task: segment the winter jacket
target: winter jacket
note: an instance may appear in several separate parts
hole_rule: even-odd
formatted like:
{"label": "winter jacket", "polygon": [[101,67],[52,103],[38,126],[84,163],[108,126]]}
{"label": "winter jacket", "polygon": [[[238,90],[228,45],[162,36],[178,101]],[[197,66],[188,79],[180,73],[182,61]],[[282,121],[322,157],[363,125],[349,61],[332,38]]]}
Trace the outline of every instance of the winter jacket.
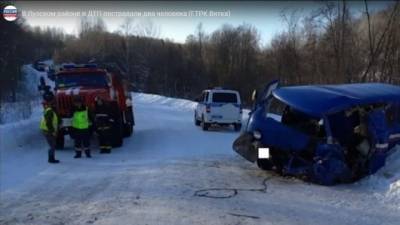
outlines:
{"label": "winter jacket", "polygon": [[44,113],[43,117],[40,123],[40,129],[45,132],[48,133],[52,134],[58,131],[58,117],[57,115],[51,107],[46,107]]}
{"label": "winter jacket", "polygon": [[111,108],[107,103],[103,103],[102,105],[96,104],[95,111],[94,110],[95,123],[97,128],[110,127],[112,124],[114,116],[113,110]]}

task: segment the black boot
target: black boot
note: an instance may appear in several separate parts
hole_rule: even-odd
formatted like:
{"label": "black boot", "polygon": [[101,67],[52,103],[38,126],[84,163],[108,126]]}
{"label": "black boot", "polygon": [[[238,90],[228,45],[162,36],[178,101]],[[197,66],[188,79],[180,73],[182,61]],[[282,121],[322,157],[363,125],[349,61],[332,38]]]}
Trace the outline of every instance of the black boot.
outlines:
{"label": "black boot", "polygon": [[106,150],[106,153],[109,154],[111,153],[111,149],[110,148]]}
{"label": "black boot", "polygon": [[81,158],[82,152],[80,151],[75,151],[75,155],[74,158]]}
{"label": "black boot", "polygon": [[85,154],[87,158],[91,158],[91,154],[90,150],[85,150]]}
{"label": "black boot", "polygon": [[60,161],[55,159],[55,156],[50,154],[49,153],[48,162],[51,163],[59,163]]}
{"label": "black boot", "polygon": [[108,152],[107,151],[105,148],[101,148],[100,150],[100,154],[104,154]]}

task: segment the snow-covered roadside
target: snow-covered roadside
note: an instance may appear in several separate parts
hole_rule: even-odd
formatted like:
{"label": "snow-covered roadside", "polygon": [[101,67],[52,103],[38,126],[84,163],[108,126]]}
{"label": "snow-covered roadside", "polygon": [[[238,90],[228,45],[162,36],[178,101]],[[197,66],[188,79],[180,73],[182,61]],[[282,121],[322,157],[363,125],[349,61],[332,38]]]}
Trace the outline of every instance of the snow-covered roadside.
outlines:
{"label": "snow-covered roadside", "polygon": [[[47,79],[47,72],[40,72],[34,69],[31,64],[22,66],[25,76],[25,87],[27,94],[31,96],[32,100],[28,101],[4,104],[2,108],[3,120],[4,124],[0,124],[0,149],[14,149],[27,143],[27,141],[31,140],[31,136],[36,134],[39,130],[38,127],[39,121],[42,114],[42,109],[40,95],[37,86],[38,86],[40,77]],[[26,107],[30,111],[23,114],[19,111]],[[33,130],[32,128],[38,128]]]}
{"label": "snow-covered roadside", "polygon": [[400,212],[400,146],[397,146],[395,151],[387,160],[386,165],[375,174],[365,178],[355,185],[360,187],[361,190],[369,191],[380,201],[386,204],[394,205]]}
{"label": "snow-covered roadside", "polygon": [[197,104],[198,103],[188,100],[180,99],[178,100],[175,98],[166,97],[154,94],[134,93],[133,93],[132,97],[140,103],[142,102],[146,104],[150,104],[168,106],[180,111],[193,111]]}
{"label": "snow-covered roadside", "polygon": [[0,125],[9,124],[19,122],[23,120],[30,120],[32,116],[35,117],[34,113],[35,113],[36,108],[41,102],[41,97],[38,88],[40,77],[44,77],[47,83],[51,84],[52,86],[52,82],[49,82],[46,72],[41,72],[34,69],[31,64],[22,66],[22,70],[24,75],[23,84],[20,88],[21,89],[17,94],[17,102],[2,103],[2,105],[0,108]]}
{"label": "snow-covered roadside", "polygon": [[16,122],[12,122],[7,124],[0,125],[0,149],[14,149],[18,147],[23,145],[32,140],[32,136],[36,135],[37,132],[39,132],[39,121],[41,117],[42,113],[42,107],[38,101],[36,106],[35,104],[33,107],[31,116],[27,119]]}
{"label": "snow-covered roadside", "polygon": [[[47,150],[39,129],[39,122],[43,112],[42,102],[40,94],[37,88],[40,78],[43,77],[47,80],[47,73],[38,71],[33,68],[31,64],[23,66],[24,78],[24,87],[26,100],[19,102],[3,104],[1,112],[2,120],[3,124],[0,124],[0,191],[5,189],[22,183],[36,172],[44,168],[46,162],[41,160],[43,156],[37,154]],[[43,147],[40,152],[36,149],[38,145]],[[11,171],[13,179],[7,179]],[[4,162],[10,160],[12,162]],[[16,170],[15,165],[18,165]]]}
{"label": "snow-covered roadside", "polygon": [[[0,124],[0,149],[7,148],[15,148],[24,144],[28,140],[30,140],[30,136],[35,133],[36,129],[32,130],[31,128],[38,124],[43,110],[41,103],[42,101],[38,87],[40,79],[42,76],[47,84],[54,88],[54,82],[47,78],[47,72],[38,71],[33,68],[32,64],[28,64],[21,67],[24,75],[24,85],[25,95],[29,96],[29,100],[13,103],[5,103],[1,109],[0,113],[2,124]],[[49,66],[53,64],[53,60],[47,60],[43,62]],[[26,112],[20,112],[22,111],[28,111]]]}

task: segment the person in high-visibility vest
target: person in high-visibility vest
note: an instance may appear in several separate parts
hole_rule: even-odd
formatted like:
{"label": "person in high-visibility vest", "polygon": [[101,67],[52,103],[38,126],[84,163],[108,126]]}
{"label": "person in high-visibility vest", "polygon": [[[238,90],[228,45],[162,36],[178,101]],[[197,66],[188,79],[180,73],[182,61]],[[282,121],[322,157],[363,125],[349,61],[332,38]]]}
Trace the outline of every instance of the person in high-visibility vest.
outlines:
{"label": "person in high-visibility vest", "polygon": [[83,99],[79,96],[75,96],[74,101],[74,105],[72,121],[73,135],[74,140],[75,144],[75,154],[74,158],[81,158],[83,150],[85,153],[86,157],[91,158],[91,154],[89,146],[90,146],[90,134],[89,130],[90,122],[88,107],[84,105]]}
{"label": "person in high-visibility vest", "polygon": [[48,155],[48,162],[51,163],[60,163],[58,162],[60,161],[55,159],[55,154],[56,140],[58,132],[59,119],[54,109],[54,99],[52,98],[47,100],[46,99],[43,103],[44,109],[44,114],[41,120],[40,125],[40,129],[44,135],[49,146]]}

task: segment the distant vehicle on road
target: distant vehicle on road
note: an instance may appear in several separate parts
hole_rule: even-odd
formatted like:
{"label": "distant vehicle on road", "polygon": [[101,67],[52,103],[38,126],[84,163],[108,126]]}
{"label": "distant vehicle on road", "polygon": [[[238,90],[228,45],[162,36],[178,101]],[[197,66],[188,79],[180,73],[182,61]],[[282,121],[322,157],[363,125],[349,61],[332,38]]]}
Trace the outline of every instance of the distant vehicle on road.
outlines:
{"label": "distant vehicle on road", "polygon": [[38,61],[36,61],[33,66],[36,70],[41,72],[45,72],[47,68],[47,66],[44,62]]}
{"label": "distant vehicle on road", "polygon": [[47,72],[47,76],[50,80],[54,82],[55,80],[56,69],[57,69],[54,65],[50,65],[48,68]]}
{"label": "distant vehicle on road", "polygon": [[233,125],[235,130],[239,131],[241,128],[242,109],[240,96],[239,92],[232,90],[228,90],[220,88],[216,88],[212,89],[203,91],[200,97],[196,98],[196,100],[198,103],[195,109],[194,116],[194,122],[196,126],[202,125],[201,126],[203,130],[208,130],[211,125],[220,125],[224,126],[229,125]]}
{"label": "distant vehicle on road", "polygon": [[260,168],[266,170],[273,170],[283,175],[295,176],[324,185],[330,185],[340,182],[351,182],[373,173],[385,165],[387,156],[394,150],[394,146],[400,144],[400,86],[378,83],[349,84],[337,85],[319,85],[279,87],[279,83],[275,81],[268,84],[260,94],[253,93],[254,107],[249,114],[248,123],[245,130],[234,142],[233,149],[247,160],[257,163]]}

